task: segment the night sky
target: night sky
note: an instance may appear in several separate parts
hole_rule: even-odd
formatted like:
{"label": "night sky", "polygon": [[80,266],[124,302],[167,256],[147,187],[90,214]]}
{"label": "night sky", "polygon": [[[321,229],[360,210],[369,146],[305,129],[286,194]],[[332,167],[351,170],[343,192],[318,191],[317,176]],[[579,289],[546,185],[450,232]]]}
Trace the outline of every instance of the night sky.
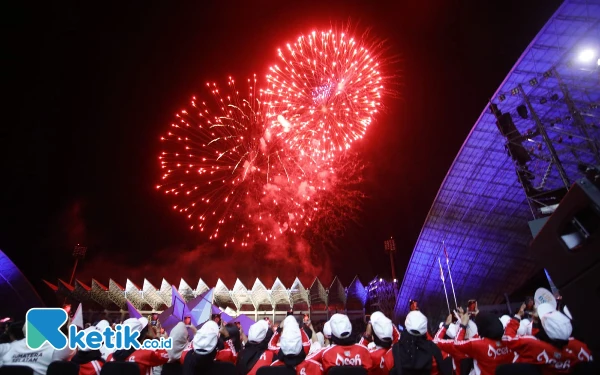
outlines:
{"label": "night sky", "polygon": [[9,29],[4,41],[7,106],[1,131],[1,203],[0,248],[9,255],[36,287],[42,280],[70,279],[72,247],[79,242],[89,248],[78,277],[88,284],[92,276],[105,284],[110,276],[123,283],[128,277],[140,285],[145,277],[157,285],[163,277],[176,284],[183,275],[194,288],[199,276],[210,284],[221,276],[231,288],[237,275],[250,287],[257,276],[269,280],[279,274],[287,285],[299,273],[307,277],[311,269],[261,267],[261,254],[240,254],[217,251],[199,234],[189,231],[183,217],[172,212],[166,199],[154,189],[160,174],[158,159],[160,139],[174,115],[195,94],[206,95],[205,82],[214,80],[224,85],[229,74],[241,80],[256,73],[262,78],[276,59],[276,48],[304,33],[351,21],[358,29],[371,28],[371,35],[386,40],[388,55],[399,60],[394,66],[399,99],[385,99],[386,110],[369,129],[359,148],[367,165],[365,192],[368,196],[359,225],[349,224],[346,236],[337,241],[338,250],[328,251],[321,275],[328,282],[337,274],[345,285],[358,273],[364,283],[376,275],[390,276],[389,261],[383,250],[383,241],[392,235],[396,240],[398,278],[402,276],[423,223],[443,178],[482,109],[522,52],[560,4],[558,0],[505,0],[494,5],[487,1],[364,1],[195,1],[182,5],[177,2],[128,1],[114,3],[62,2],[58,4],[38,4],[30,8],[14,3],[2,12]]}

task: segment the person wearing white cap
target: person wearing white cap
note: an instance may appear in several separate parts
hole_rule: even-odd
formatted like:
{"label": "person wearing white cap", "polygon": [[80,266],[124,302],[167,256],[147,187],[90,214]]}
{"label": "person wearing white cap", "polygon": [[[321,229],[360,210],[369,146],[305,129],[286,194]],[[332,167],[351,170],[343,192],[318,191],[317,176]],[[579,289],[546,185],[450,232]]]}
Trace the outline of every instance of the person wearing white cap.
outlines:
{"label": "person wearing white cap", "polygon": [[[282,322],[277,330],[274,334],[269,342],[268,349],[276,353],[280,350],[278,345],[282,331],[284,330],[287,325],[289,327],[294,326],[299,328],[298,322],[293,315],[288,315]],[[304,352],[307,354],[309,353],[311,344],[311,340],[306,333],[305,330],[301,329],[302,337],[302,344]]]}
{"label": "person wearing white cap", "polygon": [[440,349],[450,354],[456,353],[457,351],[473,359],[473,363],[474,371],[483,375],[494,375],[497,367],[503,364],[511,363],[514,357],[514,353],[508,348],[502,340],[504,330],[502,323],[498,317],[487,313],[478,313],[475,317],[475,322],[481,337],[463,341],[461,340],[464,335],[464,331],[469,331],[468,325],[470,321],[470,315],[460,311],[461,322],[461,326],[459,330],[457,340],[434,340]]}
{"label": "person wearing white cap", "polygon": [[169,358],[169,362],[178,361],[180,360],[183,352],[189,345],[189,335],[188,330],[186,326],[183,322],[178,322],[176,326],[171,330],[170,335],[172,339],[172,348],[167,350]]}
{"label": "person wearing white cap", "polygon": [[[113,344],[112,347],[114,348],[108,348],[104,342],[100,350],[102,357],[105,361],[108,359],[109,354],[113,353],[115,351],[114,346]],[[101,332],[104,332],[106,328],[111,327],[110,323],[106,320],[101,320],[95,324],[96,329]],[[114,342],[114,336],[112,336],[110,340]]]}
{"label": "person wearing white cap", "polygon": [[373,365],[372,374],[387,375],[393,367],[393,358],[391,350],[392,345],[398,341],[399,333],[395,332],[395,327],[391,320],[385,316],[382,312],[377,311],[372,314],[365,333],[361,339],[360,344],[366,345],[370,352]]}
{"label": "person wearing white cap", "polygon": [[[449,314],[444,324],[438,331],[434,337],[434,342],[438,342],[440,340],[448,340],[461,341],[465,339],[467,333],[477,332],[475,323],[471,320],[468,322],[475,328],[461,328],[460,320],[453,324],[454,314]],[[460,351],[454,348],[454,346],[446,346],[447,352],[442,352],[442,354],[446,353],[449,354],[452,359],[453,368],[456,374],[460,374],[469,372],[469,369],[472,369],[472,360],[469,360],[467,356]],[[463,308],[459,308],[460,315],[464,314]],[[466,360],[471,362],[463,362]],[[466,338],[470,339],[471,337]]]}
{"label": "person wearing white cap", "polygon": [[208,370],[216,358],[217,352],[217,347],[219,336],[219,326],[213,320],[209,320],[197,331],[192,341],[192,349],[188,351],[183,352],[180,360],[183,364],[182,375],[193,375],[197,373],[202,373]]}
{"label": "person wearing white cap", "polygon": [[[4,354],[1,361],[3,366],[24,366],[32,368],[35,375],[45,375],[51,362],[63,360],[67,360],[74,353],[68,346],[61,350],[55,350],[48,342],[39,348],[34,350],[28,348],[26,344],[25,334],[26,326],[24,322],[16,322],[11,324],[12,330],[21,328],[22,336],[18,334],[19,339],[15,340],[8,344],[0,344],[0,355]],[[10,336],[17,338],[16,331]],[[31,361],[33,357],[37,361]]]}
{"label": "person wearing white cap", "polygon": [[370,353],[366,346],[355,343],[352,333],[352,326],[348,317],[343,314],[334,314],[329,321],[331,326],[332,337],[333,345],[322,352],[321,362],[326,374],[331,367],[340,366],[360,366],[364,368],[368,371],[372,371],[373,365]]}
{"label": "person wearing white cap", "polygon": [[[75,355],[71,358],[71,362],[77,363],[79,366],[79,375],[97,375],[100,373],[101,369],[105,362],[102,358],[102,354],[100,350],[91,350],[88,348],[83,349],[79,349]],[[101,331],[95,326],[90,326],[83,331],[86,332],[86,335],[92,332],[97,331]]]}
{"label": "person wearing white cap", "polygon": [[[140,371],[140,375],[148,375],[152,374],[152,367],[161,366],[169,361],[168,351],[161,349],[157,350],[141,349],[136,349],[132,347],[131,349],[118,350],[113,353],[109,354],[107,361],[109,362],[114,361],[120,362],[125,361],[132,361],[138,364]],[[157,333],[154,327],[148,325],[147,319],[130,318],[124,321],[123,326],[128,326],[132,332],[135,331],[140,332],[138,339],[141,345],[146,339],[152,339],[156,338]]]}
{"label": "person wearing white cap", "polygon": [[323,368],[321,364],[313,359],[307,359],[303,347],[302,329],[301,329],[296,325],[285,326],[281,335],[279,343],[280,345],[280,350],[277,356],[277,360],[270,365],[274,367],[281,366],[285,366],[289,368],[294,369],[297,375],[323,375]]}
{"label": "person wearing white cap", "polygon": [[561,312],[556,310],[554,306],[548,303],[542,303],[537,308],[537,314],[541,322],[541,330],[534,336],[527,335],[519,337],[517,333],[520,327],[520,321],[525,314],[526,304],[522,305],[519,311],[507,326],[505,335],[503,339],[509,347],[517,353],[516,363],[528,363],[542,366],[544,374],[558,374],[568,372],[579,362],[592,362],[592,354],[588,347],[582,342],[571,337],[572,329],[571,320]]}
{"label": "person wearing white cap", "polygon": [[273,351],[268,350],[268,344],[274,333],[269,327],[268,321],[260,320],[252,325],[249,329],[248,334],[248,340],[245,346],[238,355],[236,367],[241,375],[255,375],[259,368],[270,365],[273,361],[274,353]]}
{"label": "person wearing white cap", "polygon": [[[447,375],[451,375],[451,369],[442,366],[443,358],[441,350],[437,347],[433,341],[428,340],[428,334],[427,327],[428,321],[424,314],[418,310],[414,310],[409,312],[405,320],[404,330],[397,344],[394,345],[392,349],[393,360],[396,371],[405,374],[418,373],[426,373]],[[402,368],[398,371],[398,367]]]}
{"label": "person wearing white cap", "polygon": [[225,325],[221,326],[219,340],[217,356],[214,360],[222,362],[228,362],[236,364],[238,355],[242,348],[241,337],[240,330],[235,323],[228,323]]}

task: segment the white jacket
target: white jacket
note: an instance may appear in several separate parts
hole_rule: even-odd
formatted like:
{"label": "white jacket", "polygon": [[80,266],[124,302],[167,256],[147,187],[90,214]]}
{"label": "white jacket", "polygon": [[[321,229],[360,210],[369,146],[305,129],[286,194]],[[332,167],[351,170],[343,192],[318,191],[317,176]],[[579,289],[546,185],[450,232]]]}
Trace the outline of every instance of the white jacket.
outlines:
{"label": "white jacket", "polygon": [[[9,344],[4,344],[0,346],[0,354],[4,354],[1,361],[3,366],[16,365],[31,367],[36,375],[45,375],[49,364],[54,361],[65,360],[70,357],[73,351],[67,347],[61,350],[56,350],[47,343],[40,348],[33,351],[26,346],[26,340],[22,339],[13,342]],[[9,345],[10,347],[8,351],[6,349],[5,345]]]}

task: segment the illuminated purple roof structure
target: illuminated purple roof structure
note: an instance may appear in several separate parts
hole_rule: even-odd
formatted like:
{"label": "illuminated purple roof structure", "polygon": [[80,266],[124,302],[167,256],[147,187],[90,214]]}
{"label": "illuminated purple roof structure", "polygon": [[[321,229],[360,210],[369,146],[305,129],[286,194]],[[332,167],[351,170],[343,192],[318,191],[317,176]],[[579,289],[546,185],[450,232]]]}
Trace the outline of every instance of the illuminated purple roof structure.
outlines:
{"label": "illuminated purple roof structure", "polygon": [[[423,226],[402,282],[394,313],[396,321],[407,315],[410,299],[418,299],[421,309],[431,314],[442,313],[446,308],[438,261],[438,256],[442,263],[450,300],[453,301],[442,242],[447,246],[455,289],[459,304],[465,305],[468,299],[476,297],[481,305],[502,303],[504,293],[511,293],[529,279],[538,269],[526,250],[532,236],[527,222],[548,215],[569,185],[582,176],[586,166],[600,165],[599,145],[600,141],[600,69],[600,0],[566,0],[527,48],[492,98],[493,105],[486,106],[457,155],[440,188]],[[491,107],[497,108],[496,115],[492,112]]]}
{"label": "illuminated purple roof structure", "polygon": [[14,263],[9,259],[7,255],[0,251],[0,301],[3,301],[0,310],[0,319],[7,317],[19,320],[24,320],[26,312],[31,308],[36,307],[44,307],[43,303],[36,291]]}

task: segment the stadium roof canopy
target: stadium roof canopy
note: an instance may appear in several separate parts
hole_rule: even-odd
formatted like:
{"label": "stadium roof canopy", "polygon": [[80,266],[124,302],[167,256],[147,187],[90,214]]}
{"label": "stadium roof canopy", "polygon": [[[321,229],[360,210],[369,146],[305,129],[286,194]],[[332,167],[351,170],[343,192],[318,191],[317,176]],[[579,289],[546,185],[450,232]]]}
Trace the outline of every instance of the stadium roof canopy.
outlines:
{"label": "stadium roof canopy", "polygon": [[39,296],[30,283],[11,260],[9,259],[7,255],[0,251],[0,301],[2,301],[0,308],[1,318],[10,317],[14,319],[21,320],[25,318],[25,314],[30,308],[37,307],[43,307],[44,305]]}
{"label": "stadium roof canopy", "polygon": [[[214,287],[213,299],[211,302],[223,308],[229,308],[239,311],[252,311],[275,310],[286,311],[292,308],[296,310],[325,310],[329,308],[337,308],[351,310],[363,310],[367,302],[367,289],[357,277],[345,288],[336,276],[329,287],[324,286],[317,277],[310,287],[305,287],[298,278],[288,288],[277,278],[272,287],[268,288],[257,278],[252,287],[248,288],[238,279],[231,290],[219,279]],[[172,299],[172,286],[164,278],[158,289],[145,278],[141,288],[130,280],[126,280],[125,287],[110,278],[107,287],[93,278],[88,286],[77,279],[72,286],[61,279],[55,284],[44,280],[47,286],[57,293],[73,301],[86,305],[86,309],[96,306],[106,309],[118,309],[127,310],[127,301],[141,311],[161,311],[170,306]],[[194,289],[182,278],[177,289],[186,303],[211,289],[201,278]]]}
{"label": "stadium roof canopy", "polygon": [[[510,114],[514,123],[513,134],[502,133],[490,105],[486,106],[457,155],[441,186],[425,221],[405,274],[395,309],[395,319],[401,319],[408,311],[410,298],[418,300],[421,308],[435,314],[446,309],[438,259],[443,267],[450,300],[453,300],[442,242],[446,244],[457,299],[463,306],[468,299],[475,298],[482,304],[496,304],[502,302],[504,293],[511,293],[529,279],[538,269],[527,253],[527,247],[532,238],[527,222],[541,216],[539,201],[524,189],[526,182],[534,193],[552,192],[563,188],[582,176],[581,165],[600,165],[598,152],[600,117],[598,107],[600,95],[599,69],[600,45],[600,0],[567,0],[559,8],[523,53],[491,99],[501,112]],[[515,155],[515,143],[524,153],[519,163]],[[527,172],[518,177],[517,168]],[[557,164],[563,165],[563,177]],[[542,139],[544,130],[548,139]]]}

